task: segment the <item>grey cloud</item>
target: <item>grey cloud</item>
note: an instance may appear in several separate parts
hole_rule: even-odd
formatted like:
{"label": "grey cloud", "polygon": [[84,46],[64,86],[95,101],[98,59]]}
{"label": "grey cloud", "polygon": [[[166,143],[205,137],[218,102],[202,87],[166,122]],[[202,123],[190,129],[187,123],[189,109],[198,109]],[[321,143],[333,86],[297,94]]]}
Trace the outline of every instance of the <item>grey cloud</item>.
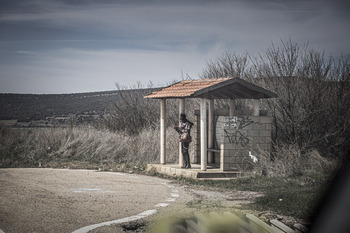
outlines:
{"label": "grey cloud", "polygon": [[[306,20],[311,19],[316,16],[311,12],[316,12],[317,7],[310,9],[302,7],[303,12],[297,4],[293,7],[289,1],[254,1],[254,3],[262,2],[259,4],[255,5],[237,1],[220,1],[209,6],[207,4],[201,5],[189,5],[181,2],[176,5],[158,4],[160,5],[144,4],[111,4],[107,2],[82,7],[81,1],[76,1],[76,5],[68,4],[66,0],[64,8],[61,6],[50,12],[44,12],[40,14],[35,14],[13,15],[5,17],[5,19],[15,21],[32,21],[36,23],[40,22],[54,28],[66,28],[79,31],[92,31],[114,38],[118,38],[122,37],[126,38],[139,37],[168,39],[187,38],[198,39],[202,37],[218,37],[227,35],[231,35],[230,29],[236,30],[239,32],[247,28],[262,27],[278,29],[293,24],[293,20],[300,21],[302,19]],[[269,6],[278,4],[280,5],[273,7]],[[287,9],[290,13],[285,13]]]}
{"label": "grey cloud", "polygon": [[[201,48],[210,43],[214,44],[218,43],[239,44],[249,41],[259,43],[289,37],[313,41],[322,36],[329,37],[325,32],[330,31],[334,37],[347,36],[349,30],[344,27],[345,23],[336,14],[332,9],[338,9],[341,4],[337,2],[336,6],[329,8],[330,3],[326,1],[290,1],[286,0],[254,1],[203,1],[199,4],[195,1],[191,2],[185,1],[167,2],[152,1],[145,4],[143,0],[134,2],[124,1],[106,1],[95,3],[95,1],[37,1],[26,1],[33,6],[41,5],[42,12],[33,13],[5,15],[0,21],[7,28],[13,27],[13,31],[8,28],[8,33],[4,33],[8,39],[11,34],[23,40],[41,39],[76,40],[104,40],[117,41],[117,45],[142,46],[146,42],[153,45],[148,48],[171,49],[175,44],[177,49],[188,44],[196,45]],[[25,30],[18,30],[21,22],[28,25]]]}
{"label": "grey cloud", "polygon": [[[2,31],[0,38],[1,87],[5,88],[6,77],[14,77],[22,84],[27,76],[34,80],[41,79],[47,82],[49,76],[59,87],[60,78],[74,78],[82,82],[89,76],[92,88],[102,85],[111,85],[123,73],[133,69],[133,75],[122,80],[133,80],[145,73],[144,77],[151,80],[161,79],[170,80],[178,77],[181,69],[195,75],[206,61],[225,50],[244,51],[255,53],[270,46],[272,42],[277,42],[281,39],[291,39],[302,44],[309,42],[311,46],[328,50],[334,53],[350,53],[349,36],[349,10],[348,5],[339,1],[270,0],[238,1],[223,0],[215,1],[204,0],[200,1],[147,1],[142,0],[132,1],[112,1],[30,0],[26,1],[12,0],[4,0],[1,6],[0,27]],[[143,64],[139,69],[135,69],[134,59]],[[104,84],[96,82],[94,75],[104,80]],[[117,64],[122,64],[125,69],[112,69]],[[70,88],[80,88],[71,84]],[[86,67],[93,69],[88,72]],[[36,52],[42,55],[37,57]]]}

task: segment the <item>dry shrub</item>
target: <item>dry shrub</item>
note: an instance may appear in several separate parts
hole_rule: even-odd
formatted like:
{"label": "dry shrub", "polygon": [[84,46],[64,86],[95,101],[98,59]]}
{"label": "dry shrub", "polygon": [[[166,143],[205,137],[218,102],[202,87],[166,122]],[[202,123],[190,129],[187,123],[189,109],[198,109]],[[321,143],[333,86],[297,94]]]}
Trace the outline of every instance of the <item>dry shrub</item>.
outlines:
{"label": "dry shrub", "polygon": [[0,124],[0,144],[1,148],[6,146],[7,145],[11,144],[18,140],[13,131],[8,127],[1,123]]}
{"label": "dry shrub", "polygon": [[[179,136],[177,132],[172,128],[174,127],[171,127],[167,128],[167,133],[166,131],[167,136],[166,155],[166,163],[174,163],[178,162],[179,152],[178,153],[179,145]],[[156,161],[159,162],[159,161],[160,160]]]}
{"label": "dry shrub", "polygon": [[[83,128],[73,128],[72,134],[74,139],[69,140],[62,146],[58,152],[59,155],[61,151],[64,156],[72,156],[79,160],[83,159],[83,160],[102,163],[125,163],[143,166],[149,163],[159,163],[160,145],[160,133],[159,128],[155,129],[151,128],[152,127],[142,129],[139,134],[133,135],[129,135],[122,132],[112,132],[108,130],[98,130],[92,127],[85,127]],[[167,145],[167,161],[175,161],[177,157],[177,136],[175,130],[168,128],[167,133],[168,142]],[[175,140],[171,140],[172,137]]]}
{"label": "dry shrub", "polygon": [[[87,164],[94,164],[100,167],[101,165],[111,167],[115,164],[128,164],[128,166],[134,166],[143,167],[149,163],[159,163],[160,145],[160,133],[159,128],[154,129],[150,127],[141,129],[139,134],[134,135],[130,135],[124,132],[112,132],[106,129],[99,129],[89,126],[83,127],[59,128],[12,129],[1,129],[1,145],[0,150],[2,161],[0,162],[2,167],[12,166],[38,166],[38,164],[45,166],[55,163],[55,167],[60,166],[59,163],[69,167],[69,163],[80,162]],[[178,136],[174,129],[168,127],[167,132],[167,162],[176,162],[178,153],[178,144],[177,140]]]}
{"label": "dry shrub", "polygon": [[66,136],[66,140],[55,154],[63,158],[70,158],[73,160],[79,160],[95,162],[101,162],[105,160],[112,158],[116,160],[119,158],[115,151],[122,149],[124,145],[123,143],[122,136],[110,132],[106,130],[97,130],[92,127],[78,127],[68,130]]}
{"label": "dry shrub", "polygon": [[141,164],[154,161],[155,157],[158,153],[158,147],[154,146],[154,141],[157,141],[159,134],[158,130],[144,129],[138,135],[127,135],[122,132],[112,132],[108,130],[101,130],[91,127],[86,127],[80,128],[81,127],[72,129],[71,135],[57,153],[65,157],[70,157],[75,160],[91,161],[92,162],[104,164],[109,163],[124,163],[124,162],[137,164]]}
{"label": "dry shrub", "polygon": [[337,166],[337,162],[323,157],[315,150],[310,151],[306,152],[302,152],[297,145],[289,144],[284,144],[279,146],[275,146],[275,152],[272,158],[269,152],[264,151],[260,151],[259,164],[256,168],[256,172],[257,171],[270,176],[280,176],[301,175],[310,172],[316,172],[324,174],[330,173],[330,172],[335,170]]}
{"label": "dry shrub", "polygon": [[42,128],[38,129],[31,129],[25,133],[26,138],[25,139],[25,144],[27,148],[27,153],[24,155],[27,159],[35,161],[45,156],[52,151],[55,151],[59,149],[64,141],[66,133],[67,135],[66,129],[60,128]]}

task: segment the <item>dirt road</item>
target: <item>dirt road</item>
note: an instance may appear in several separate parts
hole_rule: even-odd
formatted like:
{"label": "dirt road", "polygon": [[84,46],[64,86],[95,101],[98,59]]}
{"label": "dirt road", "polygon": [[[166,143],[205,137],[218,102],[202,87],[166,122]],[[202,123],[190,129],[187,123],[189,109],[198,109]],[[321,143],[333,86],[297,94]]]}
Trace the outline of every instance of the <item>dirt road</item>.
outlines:
{"label": "dirt road", "polygon": [[150,219],[173,213],[180,214],[185,211],[212,210],[228,210],[255,200],[261,193],[232,190],[226,191],[196,187],[192,187],[169,180],[153,177],[132,174],[83,170],[29,168],[27,169],[0,169],[0,233],[62,232],[69,233],[124,232],[121,223],[132,225],[134,220],[141,219]]}
{"label": "dirt road", "polygon": [[[86,170],[42,169],[0,169],[0,230],[6,233],[35,232],[72,232],[81,228],[78,232],[84,232],[84,227],[116,220],[129,220],[134,218],[147,216],[156,212],[160,209],[176,202],[178,197],[185,194],[166,180],[153,177],[120,173],[111,173]],[[98,228],[103,228],[103,224],[94,228],[93,232],[98,232]],[[108,228],[104,228],[103,232],[108,232]],[[113,232],[117,232],[114,227]]]}

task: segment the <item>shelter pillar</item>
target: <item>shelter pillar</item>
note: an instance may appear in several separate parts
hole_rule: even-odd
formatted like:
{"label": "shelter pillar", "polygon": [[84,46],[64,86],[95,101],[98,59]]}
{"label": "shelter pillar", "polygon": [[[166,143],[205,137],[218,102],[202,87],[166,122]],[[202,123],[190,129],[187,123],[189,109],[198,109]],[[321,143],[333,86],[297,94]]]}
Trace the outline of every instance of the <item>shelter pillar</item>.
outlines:
{"label": "shelter pillar", "polygon": [[[179,118],[180,120],[180,115],[185,113],[185,99],[181,98],[180,100],[179,98]],[[184,160],[182,154],[181,147],[181,143],[179,143],[179,149],[178,147],[179,155],[179,166],[182,167],[184,166]]]}
{"label": "shelter pillar", "polygon": [[254,107],[253,116],[260,116],[260,99],[254,99]]}
{"label": "shelter pillar", "polygon": [[229,102],[229,116],[232,116],[230,117],[234,116],[235,108],[235,100],[234,99],[230,99]]}
{"label": "shelter pillar", "polygon": [[[214,100],[212,99],[209,100],[208,123],[208,146],[209,148],[213,148],[214,146]],[[212,151],[208,151],[208,162],[210,163],[214,163],[214,154]]]}
{"label": "shelter pillar", "polygon": [[206,100],[205,98],[201,98],[200,101],[200,123],[201,149],[201,169],[202,171],[206,171],[207,169],[207,127],[207,111]]}
{"label": "shelter pillar", "polygon": [[162,164],[166,164],[166,99],[161,99],[161,103],[160,120],[160,163]]}

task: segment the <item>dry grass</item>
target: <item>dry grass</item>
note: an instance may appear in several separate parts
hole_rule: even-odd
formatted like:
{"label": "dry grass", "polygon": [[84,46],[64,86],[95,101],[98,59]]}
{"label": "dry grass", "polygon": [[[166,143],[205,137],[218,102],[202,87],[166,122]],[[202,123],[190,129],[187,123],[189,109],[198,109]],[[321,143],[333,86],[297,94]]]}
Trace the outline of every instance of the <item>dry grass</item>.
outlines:
{"label": "dry grass", "polygon": [[[90,126],[66,128],[44,128],[22,129],[13,129],[2,126],[0,128],[0,167],[34,167],[38,166],[49,167],[62,167],[91,168],[107,170],[122,170],[126,168],[131,169],[136,168],[140,170],[144,169],[148,163],[159,163],[160,146],[159,137],[159,129],[143,128],[138,135],[130,135],[125,132],[114,132],[104,129],[97,129]],[[287,176],[306,173],[314,171],[325,174],[335,170],[337,163],[323,157],[315,150],[302,153],[298,146],[290,145],[285,145],[275,146],[275,151],[273,160],[268,152],[262,150],[255,153],[259,158],[259,162],[254,168],[253,173],[258,174],[265,174],[269,176]],[[176,163],[178,159],[178,136],[176,131],[169,127],[167,130],[167,163]]]}
{"label": "dry grass", "polygon": [[272,158],[270,152],[262,151],[264,150],[259,151],[259,164],[255,167],[254,172],[259,174],[260,173],[270,176],[283,176],[300,175],[305,174],[311,172],[315,172],[324,174],[328,174],[333,171],[337,169],[339,165],[337,161],[325,158],[320,155],[317,150],[313,150],[305,152],[302,152],[298,146],[289,144],[282,144],[284,145],[275,146],[275,151]]}
{"label": "dry grass", "polygon": [[[155,163],[159,162],[159,149],[160,151],[159,138],[159,129],[143,129],[140,134],[131,136],[123,132],[113,132],[106,130],[97,129],[89,126],[84,127],[60,128],[9,129],[1,126],[1,143],[0,152],[1,154],[0,167],[19,167],[46,166],[68,166],[69,163],[79,162],[80,166],[87,166],[83,164],[93,164],[93,167],[103,169],[110,169],[117,165],[122,164],[127,167],[136,167],[143,169],[147,163]],[[171,127],[167,131],[168,142],[167,147],[167,158],[169,162],[177,160],[177,138],[176,133]]]}

